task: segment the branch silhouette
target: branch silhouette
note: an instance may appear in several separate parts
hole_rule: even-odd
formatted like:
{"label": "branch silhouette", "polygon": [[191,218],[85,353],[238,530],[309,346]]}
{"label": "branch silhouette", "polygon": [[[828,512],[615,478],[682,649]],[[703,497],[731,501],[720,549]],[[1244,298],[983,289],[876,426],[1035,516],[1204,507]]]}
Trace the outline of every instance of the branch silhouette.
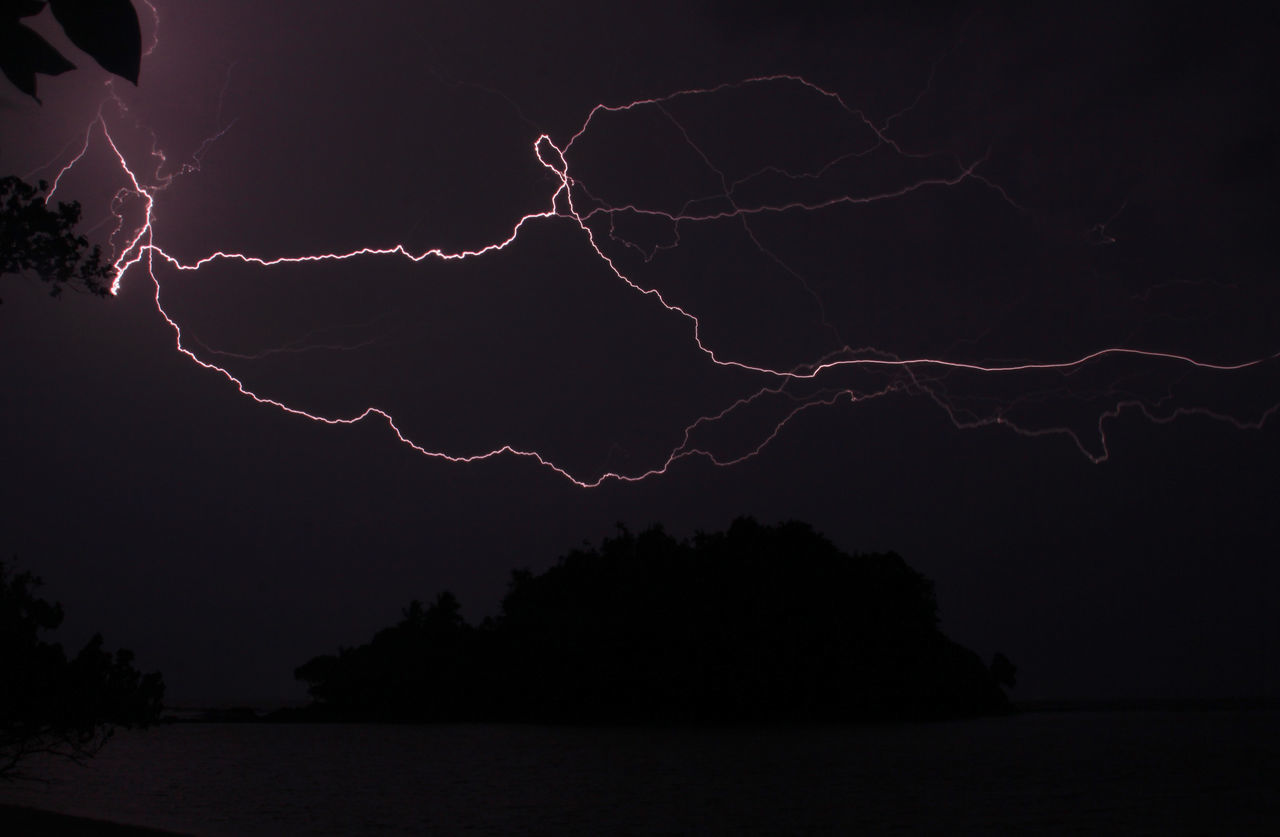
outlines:
{"label": "branch silhouette", "polygon": [[134,668],[132,652],[122,649],[113,654],[104,649],[102,635],[95,635],[74,657],[68,658],[61,644],[45,642],[40,635],[56,629],[64,619],[61,605],[44,600],[35,593],[43,581],[29,572],[15,573],[0,563],[0,780],[31,778],[22,772],[22,764],[39,753],[81,762],[93,756],[107,743],[116,727],[146,726],[158,721],[165,686],[158,672],[144,675]]}
{"label": "branch silhouette", "polygon": [[0,177],[0,274],[33,274],[50,285],[50,296],[58,296],[66,287],[100,296],[108,295],[113,272],[110,262],[104,258],[99,246],[91,246],[86,238],[74,232],[81,215],[79,203],[59,203],[51,209],[46,202],[47,185],[44,180],[33,186],[14,176]]}

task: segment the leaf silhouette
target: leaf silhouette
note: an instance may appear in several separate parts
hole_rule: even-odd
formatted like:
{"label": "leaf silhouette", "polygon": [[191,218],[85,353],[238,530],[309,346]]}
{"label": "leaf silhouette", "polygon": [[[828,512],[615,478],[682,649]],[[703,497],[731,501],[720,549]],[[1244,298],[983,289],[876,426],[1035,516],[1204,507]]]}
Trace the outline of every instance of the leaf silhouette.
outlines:
{"label": "leaf silhouette", "polygon": [[76,67],[39,35],[15,20],[0,21],[0,68],[8,79],[21,90],[39,101],[36,95],[36,72],[55,76]]}
{"label": "leaf silhouette", "polygon": [[10,17],[29,17],[40,13],[44,8],[46,0],[4,0],[0,5],[0,14]]}
{"label": "leaf silhouette", "polygon": [[62,26],[68,37],[76,46],[94,58],[103,69],[137,84],[140,70],[141,48],[141,32],[137,14],[130,0],[49,0],[54,16]]}

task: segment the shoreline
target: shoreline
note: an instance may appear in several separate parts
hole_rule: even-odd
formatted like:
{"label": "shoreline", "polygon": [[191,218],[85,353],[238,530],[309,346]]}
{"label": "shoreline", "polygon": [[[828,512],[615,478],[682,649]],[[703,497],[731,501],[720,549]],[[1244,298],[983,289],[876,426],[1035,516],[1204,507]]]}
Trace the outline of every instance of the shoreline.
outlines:
{"label": "shoreline", "polygon": [[180,833],[165,830],[65,814],[16,804],[0,803],[0,831],[7,834],[38,834],[53,837],[183,837]]}
{"label": "shoreline", "polygon": [[611,722],[605,719],[557,720],[538,720],[526,718],[414,719],[380,719],[329,712],[315,705],[206,707],[186,706],[168,708],[158,721],[160,725],[194,723],[254,723],[277,724],[308,723],[433,724],[525,724],[541,726],[652,726],[739,727],[818,726],[834,724],[923,723],[1041,713],[1074,712],[1175,712],[1280,711],[1280,696],[1237,696],[1212,698],[1043,698],[1021,700],[1009,699],[1009,712],[927,716],[895,716],[832,718],[810,721],[790,719],[741,719],[734,721],[704,723],[663,720]]}

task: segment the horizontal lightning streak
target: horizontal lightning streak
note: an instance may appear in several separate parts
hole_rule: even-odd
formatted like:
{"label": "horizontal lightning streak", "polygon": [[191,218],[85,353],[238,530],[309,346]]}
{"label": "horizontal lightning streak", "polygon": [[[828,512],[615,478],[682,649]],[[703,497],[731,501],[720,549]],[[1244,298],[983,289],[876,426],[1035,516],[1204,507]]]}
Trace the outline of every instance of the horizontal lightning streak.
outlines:
{"label": "horizontal lightning streak", "polygon": [[[224,127],[201,144],[191,163],[163,176],[164,154],[153,143],[152,156],[157,160],[155,184],[145,186],[115,142],[102,110],[87,128],[80,151],[60,169],[45,200],[52,198],[63,176],[84,158],[98,127],[129,183],[117,196],[133,194],[143,201],[143,222],[120,249],[110,293],[118,294],[127,273],[141,263],[154,284],[154,307],[174,332],[176,349],[200,367],[225,378],[239,393],[260,404],[327,425],[353,425],[369,419],[383,420],[399,442],[426,457],[457,463],[473,463],[505,455],[530,460],[585,489],[611,481],[636,482],[665,473],[677,462],[694,456],[727,467],[757,456],[797,416],[813,408],[863,401],[901,391],[923,392],[940,405],[958,428],[999,425],[1025,436],[1068,434],[1085,456],[1098,463],[1109,457],[1104,422],[1135,408],[1153,422],[1168,422],[1181,415],[1202,415],[1245,428],[1259,428],[1280,409],[1277,403],[1251,423],[1203,408],[1177,408],[1166,415],[1155,414],[1141,401],[1126,400],[1103,412],[1097,421],[1102,453],[1091,452],[1070,428],[1021,428],[1000,411],[989,417],[964,418],[941,394],[920,381],[918,370],[934,369],[977,374],[1011,374],[1053,371],[1066,372],[1110,358],[1134,357],[1220,372],[1235,372],[1275,360],[1280,354],[1232,363],[1212,363],[1177,353],[1120,346],[1105,348],[1063,361],[985,364],[928,357],[900,358],[873,350],[844,349],[812,363],[783,369],[724,358],[703,341],[701,320],[654,288],[646,288],[631,278],[603,248],[589,222],[598,216],[625,213],[665,219],[674,225],[749,218],[756,215],[819,211],[841,205],[858,205],[896,199],[923,189],[953,187],[970,180],[996,191],[1011,207],[1020,208],[1007,193],[977,172],[984,159],[957,166],[953,175],[915,180],[896,189],[867,195],[844,194],[814,201],[793,200],[774,204],[742,205],[733,197],[742,184],[767,172],[794,180],[815,178],[851,154],[844,154],[814,172],[788,172],[772,166],[731,182],[663,106],[678,99],[767,84],[788,84],[830,100],[874,135],[874,147],[887,147],[903,157],[924,158],[936,155],[907,151],[886,132],[896,115],[878,125],[836,94],[795,75],[777,74],[701,89],[689,89],[619,105],[596,104],[578,129],[561,148],[545,133],[533,142],[533,155],[557,180],[545,210],[522,215],[504,238],[472,249],[448,251],[438,247],[415,251],[400,243],[387,247],[363,247],[347,251],[271,257],[219,250],[193,261],[183,261],[155,244],[153,224],[156,196],[179,176],[195,171],[205,150],[231,126]],[[592,479],[576,475],[538,452],[504,444],[481,453],[456,455],[430,449],[406,435],[389,412],[373,405],[344,418],[317,414],[253,391],[225,367],[201,357],[185,343],[183,328],[165,309],[155,268],[156,259],[179,271],[196,271],[216,261],[233,261],[264,268],[375,257],[401,257],[417,264],[428,259],[450,261],[477,258],[506,249],[531,225],[540,222],[572,223],[578,227],[592,251],[617,279],[691,324],[694,344],[714,365],[751,372],[780,382],[739,399],[717,413],[699,417],[685,427],[682,439],[660,465],[628,474],[609,470]],[[603,205],[570,176],[569,153],[601,114],[618,114],[646,107],[660,108],[721,183],[722,193],[707,198],[727,200],[728,208],[695,213],[692,200],[675,213],[632,204]],[[767,398],[784,398],[794,402],[759,443],[734,457],[723,457],[693,443],[693,433]],[[898,369],[906,373],[907,382],[892,382],[868,393],[839,387],[803,397],[786,391],[785,386],[843,368]],[[765,248],[747,226],[755,246],[795,276],[801,278]],[[597,205],[579,209],[575,191]],[[125,222],[120,216],[113,239]]]}

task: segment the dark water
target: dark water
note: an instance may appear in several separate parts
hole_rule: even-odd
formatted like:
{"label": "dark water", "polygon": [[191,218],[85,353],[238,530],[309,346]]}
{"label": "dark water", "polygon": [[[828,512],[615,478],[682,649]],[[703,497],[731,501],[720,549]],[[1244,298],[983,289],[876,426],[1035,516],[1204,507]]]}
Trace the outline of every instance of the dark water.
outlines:
{"label": "dark water", "polygon": [[469,834],[1127,834],[1280,834],[1280,712],[1062,713],[923,725],[720,730],[587,728],[571,729],[523,726],[177,725],[118,736],[88,768],[60,765],[51,785],[0,788],[0,800],[206,835]]}

